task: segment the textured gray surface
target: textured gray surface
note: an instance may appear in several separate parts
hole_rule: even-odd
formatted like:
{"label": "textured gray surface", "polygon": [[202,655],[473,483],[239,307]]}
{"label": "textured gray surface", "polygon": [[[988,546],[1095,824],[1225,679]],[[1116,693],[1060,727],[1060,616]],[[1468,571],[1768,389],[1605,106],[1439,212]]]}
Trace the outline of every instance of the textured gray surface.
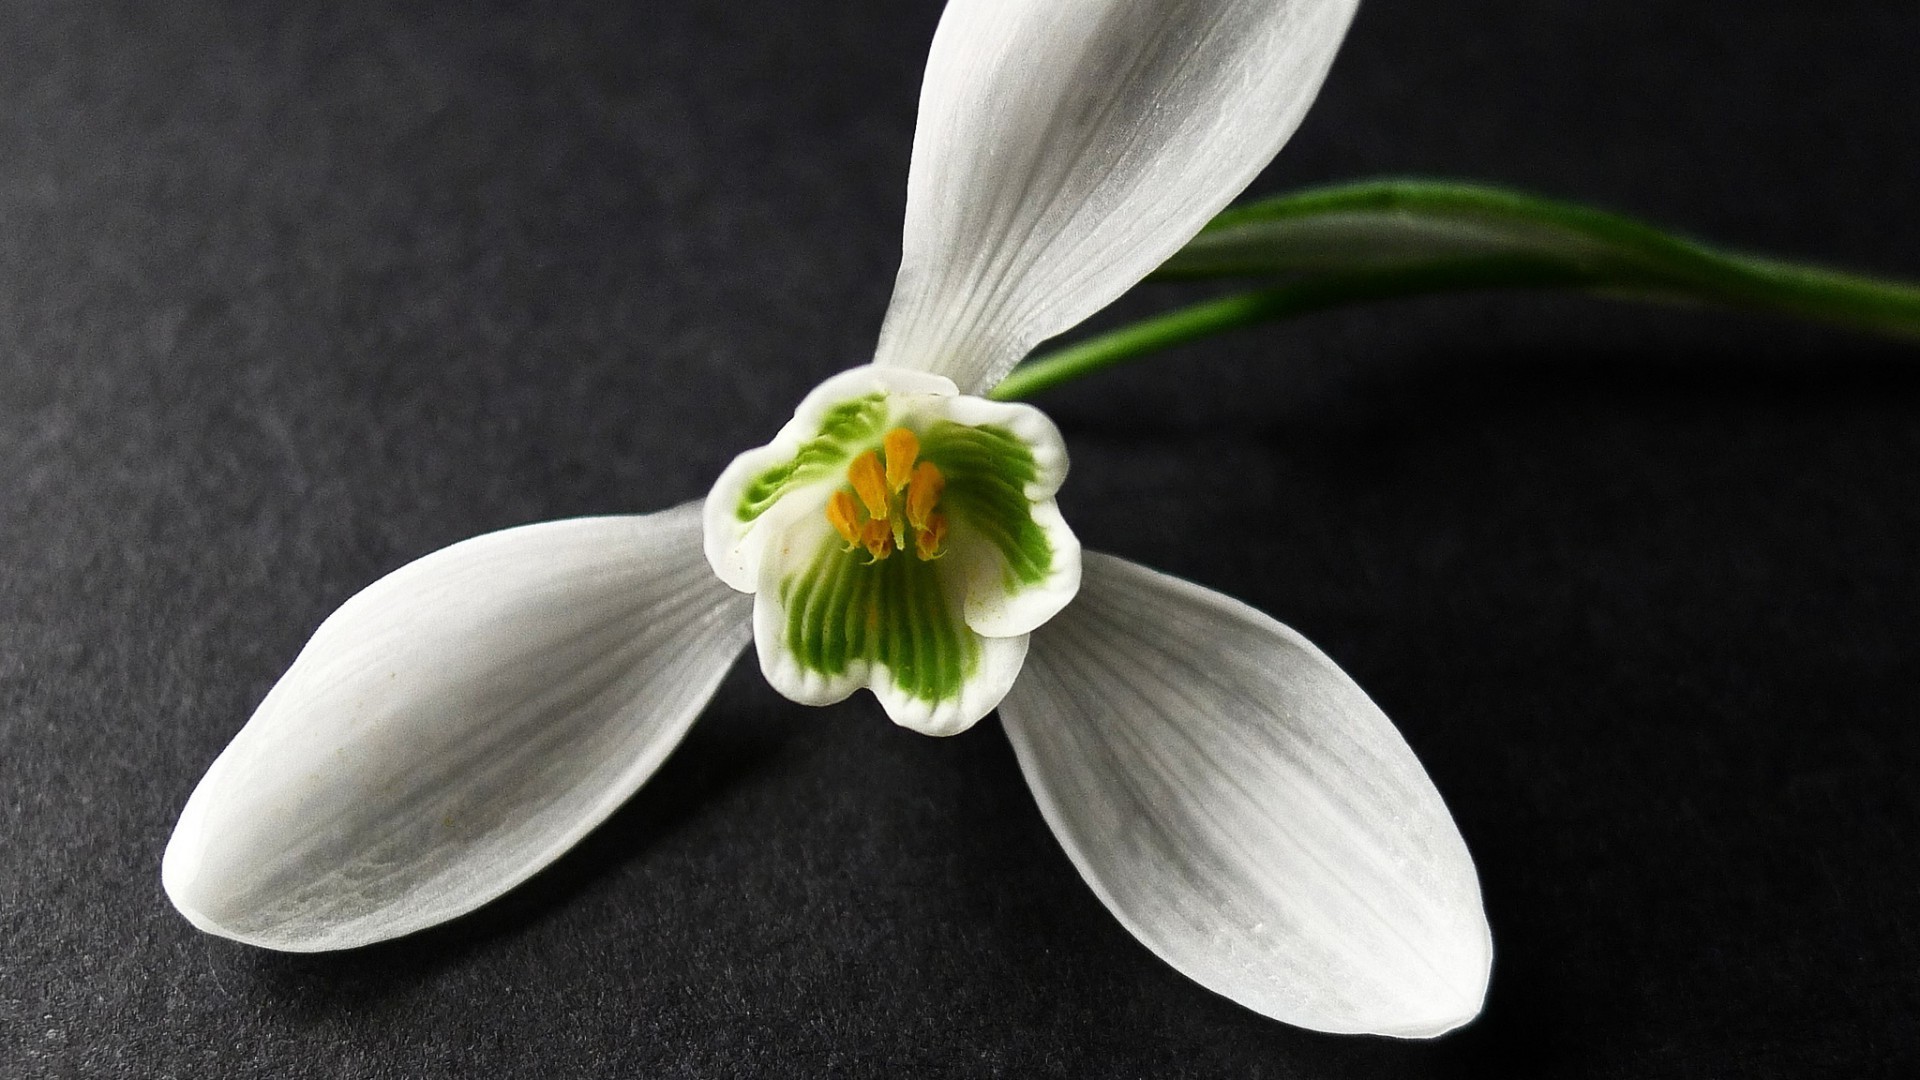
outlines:
{"label": "textured gray surface", "polygon": [[[813,712],[786,705],[744,666],[656,781],[574,854],[495,906],[416,939],[342,955],[286,958],[199,936],[160,894],[159,852],[190,787],[327,611],[385,570],[464,536],[528,520],[656,508],[698,495],[734,451],[765,439],[818,378],[865,358],[890,289],[917,79],[937,4],[606,4],[428,12],[363,3],[116,5],[39,1],[0,9],[0,885],[0,1074],[19,1077],[632,1075],[1567,1076],[1871,1075],[1912,1057],[1920,987],[1914,854],[1920,515],[1920,391],[1911,350],[1767,321],[1533,297],[1473,297],[1355,311],[1221,341],[1045,398],[1076,456],[1061,505],[1087,542],[1223,589],[1299,628],[1344,665],[1399,724],[1445,794],[1479,863],[1497,947],[1492,998],[1478,1025],[1434,1045],[1314,1036],[1265,1021],[1187,983],[1134,944],[1101,909],[1047,834],[996,723],[946,742],[895,731],[868,701]],[[1755,249],[1920,276],[1915,13],[1886,2],[1641,4],[1368,2],[1319,106],[1257,191],[1386,171],[1472,176],[1584,199]]]}

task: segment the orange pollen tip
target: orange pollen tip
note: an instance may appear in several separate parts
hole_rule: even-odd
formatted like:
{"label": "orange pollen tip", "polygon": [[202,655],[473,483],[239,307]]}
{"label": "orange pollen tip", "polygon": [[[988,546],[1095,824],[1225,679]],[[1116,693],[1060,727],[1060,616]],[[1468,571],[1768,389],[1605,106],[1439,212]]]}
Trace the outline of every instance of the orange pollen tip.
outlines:
{"label": "orange pollen tip", "polygon": [[827,504],[826,515],[829,522],[838,534],[850,545],[858,545],[861,541],[861,533],[858,521],[858,508],[852,495],[844,490],[834,491]]}
{"label": "orange pollen tip", "polygon": [[918,527],[915,537],[915,554],[921,561],[929,561],[940,557],[948,529],[946,518],[942,515],[935,513],[929,517],[924,527]]}
{"label": "orange pollen tip", "polygon": [[904,428],[894,428],[886,434],[883,440],[883,448],[886,460],[886,477],[890,492],[897,492],[909,482],[919,450],[919,441],[911,430]]}
{"label": "orange pollen tip", "polygon": [[861,541],[873,559],[877,561],[885,559],[893,550],[894,538],[891,530],[884,521],[872,520],[867,523],[862,531]]}
{"label": "orange pollen tip", "polygon": [[849,482],[872,518],[884,520],[889,516],[889,490],[886,485],[886,477],[878,454],[870,450],[855,458],[849,466],[847,476]]}
{"label": "orange pollen tip", "polygon": [[944,477],[940,470],[930,462],[921,462],[915,470],[908,485],[905,510],[908,521],[917,530],[927,528],[930,517],[942,494],[944,487]]}

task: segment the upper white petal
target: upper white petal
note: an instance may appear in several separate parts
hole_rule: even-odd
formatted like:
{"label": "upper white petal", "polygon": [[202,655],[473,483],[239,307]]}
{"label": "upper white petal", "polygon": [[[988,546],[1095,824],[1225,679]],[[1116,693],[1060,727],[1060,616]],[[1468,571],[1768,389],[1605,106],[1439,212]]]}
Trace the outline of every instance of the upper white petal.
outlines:
{"label": "upper white petal", "polygon": [[1334,663],[1293,631],[1235,600],[1118,559],[1089,552],[1078,600],[1034,635],[1025,673],[1000,706],[1004,724],[1043,812],[1071,858],[1102,900],[1135,936],[1188,977],[1264,1015],[1317,1030],[1427,1037],[1455,1028],[1479,1013],[1487,985],[1492,950],[1473,864],[1450,815],[1418,761],[1386,717]]}
{"label": "upper white petal", "polygon": [[1036,343],[1072,327],[1116,298],[1186,242],[1260,171],[1292,133],[1317,93],[1358,0],[1066,0],[950,0],[936,33],[922,91],[909,183],[902,263],[875,362],[940,372],[970,395],[990,389]]}
{"label": "upper white petal", "polygon": [[700,505],[691,503],[656,515],[568,520],[511,529],[471,539],[412,562],[364,589],[330,616],[191,795],[165,855],[162,880],[175,905],[201,929],[257,945],[297,952],[344,948],[393,937],[460,915],[506,891],[558,856],[620,805],[655,770],[703,707],[749,637],[749,602],[715,579],[702,554]]}

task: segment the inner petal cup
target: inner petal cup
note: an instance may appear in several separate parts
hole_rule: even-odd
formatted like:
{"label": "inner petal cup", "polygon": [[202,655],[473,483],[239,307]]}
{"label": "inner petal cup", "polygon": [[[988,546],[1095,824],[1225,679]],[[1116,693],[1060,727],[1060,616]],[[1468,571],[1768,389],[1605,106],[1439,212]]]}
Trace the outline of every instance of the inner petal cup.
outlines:
{"label": "inner petal cup", "polygon": [[772,685],[796,701],[815,705],[840,700],[862,686],[871,688],[896,722],[932,734],[951,734],[971,726],[1005,695],[1025,658],[1025,635],[1064,606],[1079,585],[1079,545],[1053,503],[1067,466],[1058,430],[1034,408],[960,396],[944,378],[869,366],[835,376],[810,395],[772,444],[739,456],[717,484],[707,503],[707,552],[717,572],[735,588],[756,594],[755,635],[764,672]]}

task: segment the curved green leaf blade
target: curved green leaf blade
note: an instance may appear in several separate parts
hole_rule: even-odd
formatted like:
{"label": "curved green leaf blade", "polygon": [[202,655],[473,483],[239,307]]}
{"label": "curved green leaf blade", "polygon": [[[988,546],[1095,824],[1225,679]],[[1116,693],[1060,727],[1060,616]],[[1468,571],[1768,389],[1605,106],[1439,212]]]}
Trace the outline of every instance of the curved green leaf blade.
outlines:
{"label": "curved green leaf blade", "polygon": [[1809,319],[1873,333],[1920,339],[1920,286],[1730,253],[1660,231],[1644,223],[1583,206],[1482,185],[1422,180],[1370,180],[1277,197],[1224,211],[1149,280],[1266,279],[1265,287],[1176,310],[1034,358],[1014,371],[990,396],[1013,400],[1148,352],[1240,327],[1351,304],[1451,291],[1491,288],[1575,288],[1615,298],[1718,306]]}

